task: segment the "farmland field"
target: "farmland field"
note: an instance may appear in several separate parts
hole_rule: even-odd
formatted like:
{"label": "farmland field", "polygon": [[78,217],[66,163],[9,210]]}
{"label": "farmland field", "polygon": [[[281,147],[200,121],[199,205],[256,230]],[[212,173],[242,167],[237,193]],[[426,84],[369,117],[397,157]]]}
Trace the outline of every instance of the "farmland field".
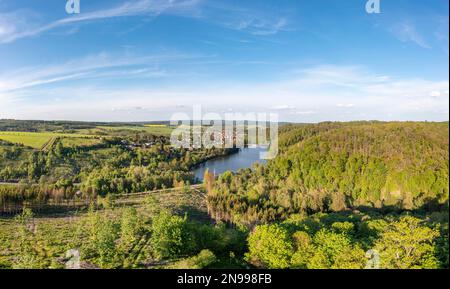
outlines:
{"label": "farmland field", "polygon": [[14,132],[0,132],[0,139],[8,142],[20,144],[37,149],[43,148],[53,137],[51,134],[41,133]]}
{"label": "farmland field", "polygon": [[81,142],[88,141],[89,138],[94,138],[94,136],[78,134],[47,133],[22,132],[0,132],[0,140],[1,140],[17,144],[21,144],[35,149],[45,149],[53,144],[56,138],[69,138],[74,140],[77,139]]}
{"label": "farmland field", "polygon": [[101,143],[101,139],[93,138],[83,138],[77,137],[79,138],[69,137],[65,137],[61,139],[61,142],[64,147],[79,147],[90,146],[95,145]]}
{"label": "farmland field", "polygon": [[128,126],[124,125],[126,126],[99,126],[98,128],[104,129],[107,130],[124,130],[139,131],[143,131],[151,134],[165,136],[169,136],[173,130],[173,128],[169,126],[163,125],[155,125],[135,126]]}

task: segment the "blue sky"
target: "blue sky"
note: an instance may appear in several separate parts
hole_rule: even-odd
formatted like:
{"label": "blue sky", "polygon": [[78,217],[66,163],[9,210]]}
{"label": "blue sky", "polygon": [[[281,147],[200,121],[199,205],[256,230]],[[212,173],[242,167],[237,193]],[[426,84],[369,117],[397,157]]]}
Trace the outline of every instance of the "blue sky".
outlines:
{"label": "blue sky", "polygon": [[381,14],[368,14],[365,10],[366,0],[240,0],[81,0],[81,14],[68,15],[65,10],[66,0],[0,0],[0,118],[124,121],[168,120],[173,113],[192,111],[192,105],[201,105],[205,112],[277,112],[283,121],[313,122],[331,120],[341,121],[374,119],[383,120],[429,120],[440,121],[449,119],[449,30],[449,4],[447,0],[381,0]]}

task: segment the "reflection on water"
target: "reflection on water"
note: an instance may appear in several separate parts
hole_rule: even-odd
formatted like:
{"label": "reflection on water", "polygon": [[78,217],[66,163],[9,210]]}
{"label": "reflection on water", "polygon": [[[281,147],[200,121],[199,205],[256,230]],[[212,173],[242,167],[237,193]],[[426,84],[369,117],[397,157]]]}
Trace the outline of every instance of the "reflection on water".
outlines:
{"label": "reflection on water", "polygon": [[227,171],[231,171],[235,172],[240,169],[251,168],[254,163],[258,162],[262,164],[266,163],[266,160],[260,159],[260,153],[268,150],[264,148],[244,148],[239,151],[239,153],[234,154],[216,159],[208,161],[196,169],[194,171],[195,176],[198,180],[203,181],[204,174],[207,169],[211,172],[215,172],[216,176]]}

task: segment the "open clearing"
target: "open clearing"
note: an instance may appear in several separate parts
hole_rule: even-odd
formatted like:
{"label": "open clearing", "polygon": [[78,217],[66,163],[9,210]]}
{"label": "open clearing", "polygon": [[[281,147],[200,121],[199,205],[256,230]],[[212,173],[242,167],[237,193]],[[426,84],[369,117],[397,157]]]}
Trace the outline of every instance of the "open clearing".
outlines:
{"label": "open clearing", "polygon": [[[145,201],[146,197],[150,195],[154,197],[155,203],[158,208],[169,210],[181,216],[185,215],[191,220],[206,223],[210,222],[206,207],[204,191],[198,186],[191,186],[190,190],[186,193],[182,188],[167,190],[162,190],[136,194],[117,196],[115,203],[114,209],[108,208],[104,208],[97,211],[99,215],[107,216],[112,220],[119,220],[126,208],[130,206],[135,207],[139,215],[146,218],[151,219],[155,213],[148,209]],[[64,264],[63,259],[67,250],[76,248],[75,245],[80,237],[86,237],[84,232],[80,235],[80,228],[84,228],[89,216],[86,208],[79,208],[77,209],[59,212],[49,213],[42,215],[38,214],[33,218],[33,222],[38,230],[34,236],[35,240],[35,246],[42,249],[47,259],[52,260],[50,268],[64,268]],[[15,257],[20,253],[20,240],[18,237],[18,224],[16,218],[6,217],[0,217],[0,268],[11,268]],[[139,255],[147,250],[148,236],[144,236],[146,242],[136,242],[135,250],[129,253]]]}
{"label": "open clearing", "polygon": [[77,137],[79,138],[71,137],[65,137],[61,139],[61,140],[63,147],[81,147],[92,146],[98,144],[102,142],[102,140],[98,138],[83,138]]}
{"label": "open clearing", "polygon": [[49,143],[54,136],[50,135],[51,134],[39,133],[16,132],[0,132],[0,139],[11,143],[20,144],[37,149],[41,149],[48,143]]}

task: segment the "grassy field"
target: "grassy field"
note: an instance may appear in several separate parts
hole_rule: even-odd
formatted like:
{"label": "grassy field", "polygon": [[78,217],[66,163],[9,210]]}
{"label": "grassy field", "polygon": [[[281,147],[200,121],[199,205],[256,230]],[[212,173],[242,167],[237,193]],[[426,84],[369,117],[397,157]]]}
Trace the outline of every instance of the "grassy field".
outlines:
{"label": "grassy field", "polygon": [[165,136],[169,136],[173,130],[173,128],[169,126],[163,125],[146,125],[144,126],[101,126],[97,127],[106,130],[126,130],[139,131],[143,131],[150,134]]}
{"label": "grassy field", "polygon": [[51,147],[57,138],[67,139],[72,140],[66,142],[75,142],[81,144],[85,142],[92,142],[95,137],[96,136],[77,134],[46,133],[22,132],[0,132],[0,140],[23,145],[36,149],[41,149],[45,150]]}
{"label": "grassy field", "polygon": [[93,138],[79,138],[65,137],[61,139],[62,145],[65,147],[79,147],[90,146],[98,144],[102,142],[102,140],[101,139]]}
{"label": "grassy field", "polygon": [[61,139],[63,146],[68,147],[87,146],[94,145],[100,142],[100,137],[107,137],[108,133],[123,131],[127,131],[144,132],[150,134],[162,136],[170,136],[174,128],[163,124],[147,124],[149,125],[135,126],[131,125],[115,126],[100,126],[90,129],[86,129],[76,130],[76,133],[37,132],[0,131],[0,140],[22,145],[36,149],[45,150],[50,149],[57,139]]}
{"label": "grassy field", "polygon": [[41,149],[54,137],[49,134],[41,133],[37,133],[15,132],[0,132],[0,140],[2,140],[13,143],[20,144],[37,149]]}

